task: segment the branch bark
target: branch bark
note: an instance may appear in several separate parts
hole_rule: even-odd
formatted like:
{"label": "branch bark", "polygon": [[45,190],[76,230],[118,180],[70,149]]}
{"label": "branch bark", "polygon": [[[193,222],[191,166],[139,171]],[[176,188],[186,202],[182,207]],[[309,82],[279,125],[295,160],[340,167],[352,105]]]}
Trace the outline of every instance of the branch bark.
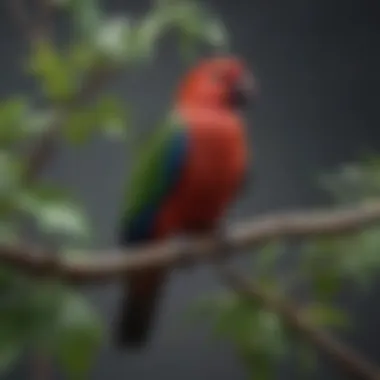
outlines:
{"label": "branch bark", "polygon": [[301,317],[298,309],[290,302],[267,292],[262,289],[254,282],[231,269],[224,266],[220,266],[220,273],[223,281],[231,288],[238,293],[248,298],[260,301],[265,308],[270,310],[278,315],[293,329],[301,334],[304,339],[311,343],[323,353],[336,363],[343,372],[353,378],[360,380],[380,380],[380,369],[353,349],[340,342],[324,332],[309,324],[306,320]]}
{"label": "branch bark", "polygon": [[[149,269],[164,267],[174,267],[183,265],[185,261],[192,263],[210,262],[220,256],[220,242],[211,238],[193,239],[189,244],[162,243],[133,248],[123,251],[115,249],[101,252],[90,252],[82,258],[74,259],[68,259],[58,255],[53,255],[48,251],[41,248],[29,246],[0,246],[0,262],[11,265],[32,275],[42,276],[46,275],[59,277],[66,281],[75,283],[88,282],[107,282],[117,280],[132,273]],[[380,222],[380,201],[359,205],[354,208],[335,210],[297,212],[269,215],[236,226],[227,231],[226,240],[230,249],[227,255],[234,256],[242,249],[282,238],[306,238],[353,233],[370,225]]]}
{"label": "branch bark", "polygon": [[[25,158],[27,166],[22,179],[24,186],[28,186],[34,182],[51,158],[55,150],[56,144],[56,138],[64,124],[72,108],[76,107],[78,103],[85,101],[103,85],[107,80],[112,72],[103,67],[93,67],[88,73],[79,92],[68,102],[55,105],[55,117],[50,126],[27,154]],[[32,19],[29,14],[26,4],[23,0],[8,0],[8,4],[11,15],[32,49],[41,41],[48,40],[53,38],[53,27],[51,18],[53,10],[53,6],[50,0],[38,0],[36,4],[39,12],[39,17]],[[33,377],[37,380],[46,380],[52,378],[52,364],[48,353],[37,351],[33,358]],[[48,263],[52,263],[56,260],[50,251],[50,255],[46,255],[41,262],[43,268]],[[29,251],[26,256],[31,253]]]}

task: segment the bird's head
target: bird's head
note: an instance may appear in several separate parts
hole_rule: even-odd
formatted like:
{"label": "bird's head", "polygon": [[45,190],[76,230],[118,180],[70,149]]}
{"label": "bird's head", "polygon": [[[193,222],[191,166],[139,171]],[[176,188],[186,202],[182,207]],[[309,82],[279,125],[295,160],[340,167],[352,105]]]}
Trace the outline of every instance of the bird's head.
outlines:
{"label": "bird's head", "polygon": [[242,61],[235,57],[218,57],[216,58],[207,58],[202,60],[187,73],[179,86],[178,95],[179,104],[214,108],[220,108],[239,109],[251,102],[254,102],[257,95],[257,86],[253,76]]}

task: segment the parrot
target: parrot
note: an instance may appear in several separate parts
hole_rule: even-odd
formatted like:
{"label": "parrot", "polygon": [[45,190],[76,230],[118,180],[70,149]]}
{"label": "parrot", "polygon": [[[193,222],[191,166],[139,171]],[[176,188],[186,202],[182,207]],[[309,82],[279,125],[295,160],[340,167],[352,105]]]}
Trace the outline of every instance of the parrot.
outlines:
{"label": "parrot", "polygon": [[[174,96],[173,106],[169,109],[170,121],[153,132],[138,152],[126,193],[125,206],[122,211],[119,236],[119,243],[124,247],[132,245],[156,242],[183,234],[191,236],[218,231],[223,216],[230,204],[239,195],[239,190],[246,182],[250,157],[242,111],[255,96],[255,80],[245,62],[237,56],[214,56],[199,59],[185,74],[179,84]],[[170,271],[164,267],[129,275],[123,282],[123,297],[121,301],[120,318],[116,327],[116,344],[121,348],[142,348],[147,344],[158,310],[158,301],[161,296]]]}

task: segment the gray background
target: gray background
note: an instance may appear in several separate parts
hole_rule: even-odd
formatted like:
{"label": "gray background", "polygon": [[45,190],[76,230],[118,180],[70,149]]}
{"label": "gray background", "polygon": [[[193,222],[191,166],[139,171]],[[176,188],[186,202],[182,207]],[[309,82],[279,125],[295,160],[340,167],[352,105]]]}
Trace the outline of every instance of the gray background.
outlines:
{"label": "gray background", "polygon": [[[210,1],[224,19],[232,35],[235,52],[243,56],[255,70],[263,88],[257,111],[248,113],[250,134],[255,157],[256,184],[244,198],[239,200],[230,213],[231,221],[273,210],[316,205],[326,200],[323,194],[315,185],[316,175],[342,162],[357,158],[365,151],[378,149],[380,133],[378,112],[380,76],[379,21],[379,4],[368,0],[342,2],[327,0],[234,0]],[[90,379],[147,379],[155,377],[168,379],[243,379],[246,375],[229,347],[208,338],[206,326],[183,329],[180,324],[180,315],[191,301],[217,287],[217,282],[209,268],[199,268],[191,272],[173,274],[164,302],[161,316],[151,349],[139,355],[115,352],[107,343]],[[100,248],[114,245],[122,182],[125,175],[125,153],[121,147],[104,141],[93,141],[81,150],[63,148],[58,154],[48,173],[51,178],[66,184],[81,197],[91,215],[97,235],[94,245]],[[156,63],[142,73],[125,74],[113,87],[136,106],[136,124],[140,131],[151,128],[153,123],[168,107],[176,80],[186,68],[173,49],[171,41],[164,45]],[[380,293],[374,289],[371,295],[364,295],[358,300],[347,295],[347,302],[356,317],[355,332],[348,336],[348,340],[376,360],[380,362],[379,326],[380,310],[377,306]],[[20,38],[12,27],[4,8],[0,14],[1,74],[1,96],[33,87],[32,83],[21,75],[15,63],[22,54]],[[116,285],[91,291],[91,299],[110,323],[117,309],[119,289]],[[147,1],[131,0],[127,1],[107,0],[107,9],[114,11],[140,11],[146,9]],[[7,378],[28,379],[28,366],[21,366]],[[290,371],[283,371],[282,378],[292,378]],[[323,369],[318,374],[326,376]],[[66,26],[62,23],[62,34]]]}

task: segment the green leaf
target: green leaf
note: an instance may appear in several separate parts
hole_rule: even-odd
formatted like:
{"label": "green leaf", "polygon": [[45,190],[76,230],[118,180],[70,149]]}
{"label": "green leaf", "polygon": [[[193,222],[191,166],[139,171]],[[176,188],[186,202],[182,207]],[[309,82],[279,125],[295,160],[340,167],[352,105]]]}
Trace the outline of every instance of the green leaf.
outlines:
{"label": "green leaf", "polygon": [[267,353],[274,356],[281,356],[285,354],[285,333],[282,322],[276,314],[262,309],[258,303],[236,295],[230,295],[223,298],[219,298],[219,302],[215,306],[219,313],[213,318],[215,322],[214,329],[214,333],[218,336],[230,339],[240,347],[257,352]]}
{"label": "green leaf", "polygon": [[341,310],[334,308],[330,306],[319,303],[312,303],[304,308],[302,311],[302,316],[312,324],[319,327],[343,327],[347,328],[349,325],[349,320],[347,315]]}
{"label": "green leaf", "polygon": [[0,350],[0,374],[4,374],[12,368],[16,363],[19,358],[20,358],[24,348],[22,344],[19,342],[6,342],[6,345],[1,345]]}
{"label": "green leaf", "polygon": [[48,284],[32,281],[22,276],[12,272],[8,269],[2,276],[3,283],[0,294],[1,298],[0,321],[0,357],[4,352],[4,361],[8,362],[14,357],[16,358],[21,351],[29,344],[48,336],[54,321],[55,313],[57,310],[57,294],[54,286],[50,283]]}
{"label": "green leaf", "polygon": [[[190,310],[189,316],[195,318],[210,318],[214,324],[213,333],[217,336],[222,336],[234,339],[234,340],[245,339],[246,331],[244,331],[246,326],[241,319],[248,315],[247,311],[256,310],[254,303],[248,303],[243,300],[234,293],[225,293],[211,297],[206,297],[197,301]],[[248,320],[244,320],[244,322],[249,322]]]}
{"label": "green leaf", "polygon": [[342,287],[342,278],[336,270],[332,269],[324,272],[321,271],[317,273],[317,272],[311,277],[311,281],[313,290],[317,299],[321,301],[329,301],[335,297],[340,291]]}
{"label": "green leaf", "polygon": [[80,206],[73,200],[64,194],[49,187],[42,186],[26,191],[22,191],[18,194],[17,201],[19,209],[24,212],[33,217],[41,231],[48,234],[60,234],[68,237],[80,239],[89,239],[89,221],[86,215]]}
{"label": "green leaf", "polygon": [[5,265],[0,266],[0,297],[6,295],[11,288],[14,283],[14,278],[17,278],[14,274],[12,269]]}
{"label": "green leaf", "polygon": [[67,119],[66,126],[64,129],[64,136],[70,143],[75,144],[81,144],[85,142],[94,135],[97,125],[97,114],[94,109],[86,108],[80,108],[71,112]]}
{"label": "green leaf", "polygon": [[315,348],[301,339],[295,343],[296,353],[296,358],[299,365],[298,368],[301,376],[303,376],[299,378],[304,379],[305,375],[316,369],[317,359],[317,354]]}
{"label": "green leaf", "polygon": [[188,45],[192,44],[194,49],[199,44],[204,43],[218,49],[226,50],[228,43],[228,33],[223,23],[203,6],[200,5],[194,2],[186,1],[176,2],[176,7],[172,7],[176,25],[179,29],[181,35],[185,37],[184,39]]}
{"label": "green leaf", "polygon": [[320,182],[323,188],[327,190],[334,198],[336,201],[344,203],[351,202],[357,202],[361,198],[361,194],[363,191],[364,179],[365,181],[364,172],[356,165],[345,165],[337,172],[335,172],[321,176]]}
{"label": "green leaf", "polygon": [[380,166],[378,160],[372,157],[366,158],[357,163],[350,163],[342,166],[336,170],[322,176],[319,181],[322,187],[330,193],[336,202],[345,204],[362,202],[367,199],[376,198],[380,195]]}
{"label": "green leaf", "polygon": [[195,37],[189,34],[183,33],[179,35],[179,47],[180,53],[183,58],[184,59],[190,62],[196,58],[198,53],[197,42]]}
{"label": "green leaf", "polygon": [[10,153],[4,150],[0,151],[0,194],[5,194],[14,191],[19,185],[20,178],[21,172],[21,166],[17,158]]}
{"label": "green leaf", "polygon": [[130,47],[133,41],[131,37],[132,35],[131,25],[128,18],[119,16],[106,17],[100,7],[97,0],[71,0],[71,8],[73,13],[75,30],[77,38],[73,46],[71,46],[69,53],[69,63],[80,72],[86,71],[91,67],[99,65],[110,65],[124,63],[129,57],[131,51]]}
{"label": "green leaf", "polygon": [[95,32],[94,43],[95,48],[98,53],[103,59],[107,59],[111,63],[124,63],[133,53],[131,48],[132,40],[132,27],[129,19],[125,17],[113,17],[104,21]]}
{"label": "green leaf", "polygon": [[260,279],[264,279],[275,275],[276,264],[280,256],[283,252],[283,243],[276,241],[266,244],[257,254],[255,251],[254,266],[255,271]]}
{"label": "green leaf", "polygon": [[97,316],[87,304],[85,298],[66,289],[60,284],[52,280],[30,281],[21,277],[16,279],[6,294],[1,294],[0,325],[0,361],[9,362],[21,352],[24,348],[32,344],[55,354],[66,371],[72,379],[83,378],[90,365],[99,346],[101,339],[102,326]]}
{"label": "green leaf", "polygon": [[103,15],[97,0],[69,0],[71,1],[70,5],[71,7],[74,20],[74,25],[77,36],[80,41],[91,44],[94,38],[103,19]]}
{"label": "green leaf", "polygon": [[331,237],[327,239],[318,239],[318,241],[310,243],[308,249],[303,250],[301,270],[305,277],[310,280],[315,294],[320,301],[329,300],[339,292],[341,288],[343,280],[350,280],[365,288],[369,286],[371,281],[380,265],[380,259],[378,253],[378,248],[380,244],[379,226],[373,226],[353,235],[345,236]]}
{"label": "green leaf", "polygon": [[0,219],[0,244],[9,244],[17,242],[19,236],[18,235],[18,230],[16,225],[15,224],[8,221],[1,221]]}
{"label": "green leaf", "polygon": [[131,57],[134,57],[137,61],[146,60],[150,60],[154,58],[156,44],[158,40],[163,34],[171,23],[169,16],[165,11],[156,7],[152,7],[142,19],[135,23],[132,32],[130,41],[131,47]]}
{"label": "green leaf", "polygon": [[29,110],[27,117],[25,121],[25,125],[30,135],[39,135],[45,132],[52,127],[54,123],[57,119],[57,112],[52,109],[44,109],[42,110]]}
{"label": "green leaf", "polygon": [[380,258],[378,252],[380,244],[380,235],[379,237],[380,230],[378,226],[374,226],[347,238],[347,247],[345,251],[345,254],[341,269],[343,274],[347,277],[355,281],[360,285],[369,287],[370,281],[376,274],[380,266]]}
{"label": "green leaf", "polygon": [[33,343],[41,347],[49,341],[56,328],[57,318],[59,318],[59,314],[62,301],[64,294],[64,290],[61,284],[55,280],[47,279],[41,280],[34,280],[31,286],[29,299],[28,301],[30,305],[29,318],[31,326],[31,338]]}
{"label": "green leaf", "polygon": [[154,58],[156,45],[160,38],[167,32],[174,30],[178,35],[180,39],[180,48],[183,54],[188,58],[193,56],[197,48],[202,42],[218,48],[225,48],[227,43],[227,34],[223,24],[204,7],[192,1],[182,0],[177,1],[156,1],[154,5],[144,17],[137,22],[133,28],[132,38],[133,50],[134,54],[130,55],[136,57],[139,61]]}
{"label": "green leaf", "polygon": [[267,380],[275,377],[276,364],[273,358],[269,354],[259,351],[253,351],[248,349],[244,349],[238,346],[237,351],[249,375],[249,379],[256,380]]}
{"label": "green leaf", "polygon": [[26,100],[22,97],[16,97],[3,101],[0,105],[0,146],[7,146],[12,143],[18,141],[26,135],[25,124],[27,114],[28,106]]}
{"label": "green leaf", "polygon": [[331,301],[340,292],[343,278],[342,267],[342,260],[344,260],[346,241],[339,237],[335,238],[320,239],[307,243],[302,252],[300,263],[300,272],[306,280],[310,281],[311,286],[315,297],[320,301]]}
{"label": "green leaf", "polygon": [[22,166],[15,156],[8,152],[3,150],[2,152],[0,149],[0,218],[8,218],[14,210],[16,206],[14,198],[14,194],[18,192],[20,186],[21,180],[22,170]]}
{"label": "green leaf", "polygon": [[264,310],[260,310],[257,316],[257,327],[255,335],[251,339],[255,341],[256,346],[262,351],[272,355],[278,357],[285,355],[286,351],[286,344],[284,327],[280,317],[276,314],[270,311]]}
{"label": "green leaf", "polygon": [[232,299],[229,306],[223,310],[220,310],[214,328],[214,333],[217,336],[225,337],[232,340],[236,344],[244,346],[251,346],[252,340],[256,330],[255,319],[257,311],[253,306],[246,302],[236,299]]}
{"label": "green leaf", "polygon": [[113,97],[107,96],[103,96],[97,105],[96,111],[100,128],[106,135],[106,136],[119,139],[127,137],[127,133],[128,121],[127,123],[128,115],[127,117],[128,108],[120,99]]}
{"label": "green leaf", "polygon": [[228,33],[226,28],[222,21],[216,18],[210,18],[206,24],[205,22],[204,38],[210,45],[216,48],[221,49],[227,49],[228,45]]}
{"label": "green leaf", "polygon": [[124,139],[127,135],[127,129],[128,125],[127,118],[127,107],[118,98],[109,96],[104,96],[93,105],[86,108],[81,108],[73,111],[69,117],[65,129],[65,136],[72,144],[80,144],[87,141],[90,138],[99,130],[105,133],[106,136],[115,139]]}
{"label": "green leaf", "polygon": [[96,313],[92,310],[84,298],[76,293],[68,292],[63,302],[57,332],[54,338],[56,346],[55,350],[57,357],[70,379],[83,379],[87,378],[87,374],[93,364],[101,342],[103,329],[102,324]]}
{"label": "green leaf", "polygon": [[40,79],[42,88],[46,96],[47,96],[54,101],[67,101],[74,95],[78,87],[78,81],[75,72],[69,64],[68,66],[67,58],[62,55],[54,44],[45,40],[35,45],[30,58],[29,66],[29,70]]}
{"label": "green leaf", "polygon": [[70,235],[74,234],[78,235],[87,235],[87,231],[88,231],[85,220],[82,214],[71,205],[62,203],[52,203],[45,206],[39,207],[38,213],[39,225],[42,230],[48,233],[56,232],[63,233]]}
{"label": "green leaf", "polygon": [[99,63],[99,54],[96,50],[93,45],[80,41],[78,42],[74,42],[68,47],[67,56],[68,65],[70,65],[75,72],[82,75],[87,72],[91,68],[95,66]]}

